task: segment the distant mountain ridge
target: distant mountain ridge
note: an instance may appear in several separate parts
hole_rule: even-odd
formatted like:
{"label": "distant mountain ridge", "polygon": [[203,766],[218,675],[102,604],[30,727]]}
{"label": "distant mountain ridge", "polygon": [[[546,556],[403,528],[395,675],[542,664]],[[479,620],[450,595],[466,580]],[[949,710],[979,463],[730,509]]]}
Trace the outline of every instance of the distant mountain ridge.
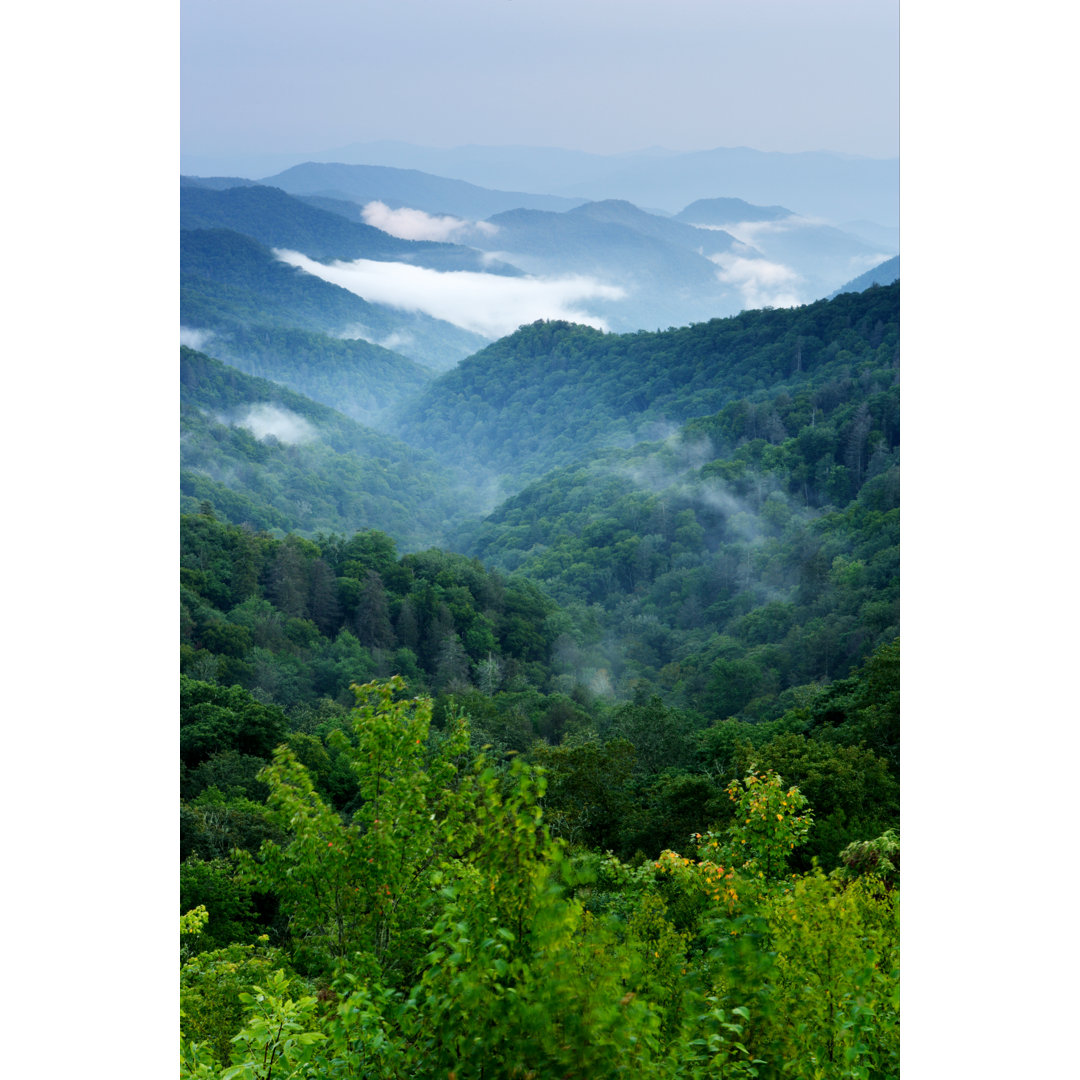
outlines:
{"label": "distant mountain ridge", "polygon": [[708,256],[728,251],[735,242],[727,233],[699,230],[645,212],[626,202],[609,201],[587,204],[562,213],[519,208],[487,219],[499,230],[491,236],[478,238],[474,243],[513,261],[531,273],[543,276],[585,274],[626,289],[625,300],[588,302],[587,309],[604,318],[608,326],[623,332],[648,327],[678,325],[736,311],[743,305],[737,290],[719,280],[716,266]]}
{"label": "distant mountain ridge", "polygon": [[[650,211],[622,197],[585,201],[491,189],[406,168],[306,161],[260,183],[233,176],[181,177],[181,324],[220,354],[246,371],[269,375],[376,425],[424,380],[421,370],[374,359],[376,345],[433,370],[444,371],[513,327],[539,317],[580,321],[623,333],[695,324],[749,310],[800,305],[831,294],[895,255],[889,228],[858,219],[859,232],[845,231],[782,203],[760,204],[728,193],[696,199],[672,215]],[[634,162],[657,166],[687,156],[657,152],[613,158],[562,155],[559,161],[624,166]],[[377,369],[396,385],[377,389],[371,377]],[[469,238],[457,243],[407,239],[403,236]],[[529,160],[554,160],[537,150]],[[449,212],[457,221],[431,221]]]}
{"label": "distant mountain ridge", "polygon": [[328,150],[292,155],[182,156],[185,173],[209,174],[235,173],[253,178],[270,175],[301,162],[366,164],[417,170],[500,190],[542,190],[552,195],[584,200],[625,199],[644,207],[656,207],[672,213],[695,201],[725,193],[761,204],[779,204],[838,223],[862,219],[892,228],[899,222],[899,159],[882,159],[825,151],[791,153],[767,152],[745,147],[723,147],[687,152],[654,148],[607,155],[549,147],[483,146],[436,148],[386,141],[374,143],[356,143]]}
{"label": "distant mountain ridge", "polygon": [[739,198],[725,197],[697,200],[684,208],[675,216],[675,220],[692,225],[720,226],[745,222],[774,221],[793,216],[793,212],[782,206],[757,206]]}
{"label": "distant mountain ridge", "polygon": [[316,195],[344,199],[362,204],[379,200],[392,208],[409,207],[435,215],[449,214],[471,220],[482,219],[503,211],[520,208],[562,211],[581,204],[585,199],[488,189],[463,181],[438,176],[412,169],[401,169],[379,165],[359,165],[305,162],[261,181],[295,195]]}
{"label": "distant mountain ridge", "polygon": [[181,229],[228,228],[252,237],[267,246],[297,250],[318,261],[366,259],[405,262],[440,270],[468,270],[518,275],[520,271],[501,262],[483,261],[474,250],[456,244],[400,239],[370,225],[350,220],[330,210],[311,205],[275,187],[260,185],[243,185],[219,190],[183,183],[180,192]]}
{"label": "distant mountain ridge", "polygon": [[232,155],[182,155],[183,172],[202,175],[237,174],[253,178],[270,176],[303,162],[358,164],[420,171],[498,190],[537,190],[579,201],[616,198],[674,213],[694,201],[726,193],[760,204],[779,204],[838,223],[862,219],[892,228],[899,222],[899,158],[880,159],[826,151],[787,153],[762,151],[746,147],[724,147],[695,151],[671,151],[659,147],[607,155],[551,147],[503,146],[426,147],[385,140],[299,154]]}
{"label": "distant mountain ridge", "polygon": [[645,235],[668,242],[673,242],[689,249],[708,248],[707,255],[728,250],[736,240],[722,230],[702,230],[686,223],[678,216],[667,218],[648,212],[625,200],[609,199],[587,203],[566,212],[568,217],[582,217],[595,221],[621,225],[632,228]]}
{"label": "distant mountain ridge", "polygon": [[223,176],[203,177],[181,174],[180,179],[181,187],[198,187],[213,190],[225,190],[236,187],[257,186],[256,181],[242,177],[229,177]]}

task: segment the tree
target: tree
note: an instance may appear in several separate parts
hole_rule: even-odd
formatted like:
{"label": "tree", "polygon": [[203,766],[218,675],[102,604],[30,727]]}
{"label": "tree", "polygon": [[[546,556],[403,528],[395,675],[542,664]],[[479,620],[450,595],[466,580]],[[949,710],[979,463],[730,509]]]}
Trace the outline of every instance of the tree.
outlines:
{"label": "tree", "polygon": [[288,617],[306,618],[309,612],[310,596],[310,583],[308,558],[314,546],[291,534],[279,547],[271,572],[268,591],[276,607]]}
{"label": "tree", "polygon": [[469,659],[458,634],[452,630],[445,633],[437,652],[435,683],[440,690],[448,690],[454,687],[467,688],[469,684]]}
{"label": "tree", "polygon": [[629,784],[635,760],[634,747],[624,739],[613,739],[602,744],[595,740],[565,743],[556,747],[539,744],[533,749],[532,758],[546,773],[545,817],[554,835],[573,844],[585,844],[594,849],[604,850],[618,847],[620,834],[631,808]]}
{"label": "tree", "polygon": [[332,570],[324,559],[318,558],[312,562],[310,572],[310,592],[309,609],[311,617],[323,635],[331,636],[340,627],[341,609],[338,596],[337,582]]}
{"label": "tree", "polygon": [[899,820],[899,784],[891,774],[887,762],[865,747],[840,745],[788,731],[755,748],[746,743],[735,756],[737,766],[744,770],[754,762],[759,769],[777,771],[803,792],[814,808],[814,829],[803,850],[800,868],[808,870],[811,857],[818,857],[827,868],[836,865],[841,849],[851,842],[876,835]]}
{"label": "tree", "polygon": [[227,688],[195,680],[182,675],[180,679],[180,710],[181,718],[180,745],[181,757],[190,768],[196,766],[217,752],[232,749],[242,754],[266,758],[284,734],[287,724],[284,713],[277,707],[260,703],[239,686]]}
{"label": "tree", "polygon": [[791,852],[806,841],[813,818],[808,801],[796,787],[783,788],[780,776],[770,770],[761,775],[752,769],[743,780],[733,780],[726,790],[730,801],[735,804],[735,816],[727,831],[735,857],[746,856],[740,865],[770,881],[783,876]]}
{"label": "tree", "polygon": [[385,961],[392,942],[397,966],[407,966],[423,943],[421,911],[430,879],[440,860],[451,858],[469,832],[458,833],[465,811],[455,760],[466,750],[468,735],[463,723],[457,720],[436,752],[425,762],[432,703],[428,699],[401,699],[405,683],[397,678],[356,688],[358,705],[351,715],[352,740],[338,732],[330,737],[331,747],[349,760],[358,780],[361,803],[348,824],[319,796],[309,774],[291,749],[280,747],[262,777],[272,789],[268,802],[272,819],[290,838],[287,844],[264,843],[257,860],[245,855],[241,861],[247,879],[261,890],[277,892],[305,965],[324,969],[358,949]]}
{"label": "tree", "polygon": [[361,584],[356,613],[356,623],[357,635],[361,643],[370,648],[393,648],[396,642],[389,615],[389,605],[383,579],[375,569],[368,569],[365,574]]}

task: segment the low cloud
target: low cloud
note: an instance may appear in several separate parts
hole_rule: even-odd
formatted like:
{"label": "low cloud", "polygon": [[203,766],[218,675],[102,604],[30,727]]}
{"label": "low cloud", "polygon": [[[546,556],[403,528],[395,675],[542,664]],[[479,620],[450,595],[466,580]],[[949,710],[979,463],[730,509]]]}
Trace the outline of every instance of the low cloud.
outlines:
{"label": "low cloud", "polygon": [[404,347],[410,347],[415,344],[415,340],[412,334],[408,332],[393,331],[383,339],[376,342],[375,343],[386,349],[395,350]]}
{"label": "low cloud", "polygon": [[370,302],[385,304],[404,310],[423,312],[494,340],[515,331],[519,326],[540,319],[558,319],[581,323],[606,331],[607,323],[578,306],[589,299],[618,300],[625,298],[626,290],[582,275],[567,275],[553,278],[513,277],[470,271],[442,272],[409,264],[366,260],[321,264],[297,252],[279,250],[274,253],[282,261],[355,293]]}
{"label": "low cloud", "polygon": [[725,229],[738,240],[749,245],[753,245],[770,236],[786,233],[809,226],[821,226],[830,224],[825,220],[794,214],[784,218],[770,220],[741,222],[725,225]]}
{"label": "low cloud", "polygon": [[332,335],[342,340],[361,340],[393,351],[412,347],[416,344],[414,335],[410,331],[400,330],[395,330],[384,336],[380,337],[364,324],[356,323]]}
{"label": "low cloud", "polygon": [[186,326],[180,326],[180,344],[199,351],[203,350],[215,335],[212,331],[185,327]]}
{"label": "low cloud", "polygon": [[233,426],[242,427],[252,432],[260,441],[272,436],[282,443],[291,445],[312,442],[317,436],[317,432],[309,422],[299,415],[275,405],[266,402],[251,406],[248,411],[232,421]]}
{"label": "low cloud", "polygon": [[432,216],[421,210],[409,208],[393,209],[380,201],[371,201],[362,208],[363,219],[368,224],[398,238],[409,240],[436,241],[442,242],[467,238],[469,234],[478,232],[485,236],[491,236],[498,232],[498,226],[485,221],[475,222],[448,216]]}
{"label": "low cloud", "polygon": [[803,302],[797,291],[801,278],[795,271],[784,265],[759,258],[753,259],[728,252],[712,256],[711,260],[718,266],[717,277],[721,282],[735,286],[739,291],[746,306],[750,308],[775,307],[794,307]]}

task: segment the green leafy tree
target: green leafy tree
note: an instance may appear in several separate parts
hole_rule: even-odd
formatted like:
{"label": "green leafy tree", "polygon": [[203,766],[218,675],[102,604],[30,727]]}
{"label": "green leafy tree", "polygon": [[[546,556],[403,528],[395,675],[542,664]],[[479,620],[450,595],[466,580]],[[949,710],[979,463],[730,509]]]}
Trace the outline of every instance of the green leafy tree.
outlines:
{"label": "green leafy tree", "polygon": [[736,764],[744,770],[754,763],[762,770],[771,770],[781,774],[804,794],[814,808],[814,829],[804,846],[795,867],[808,870],[811,858],[816,857],[829,867],[836,866],[841,849],[851,842],[878,834],[899,820],[899,784],[886,762],[864,746],[850,746],[786,731],[757,747],[744,744],[735,756]]}
{"label": "green leafy tree", "polygon": [[358,706],[351,716],[352,741],[339,732],[330,735],[330,747],[350,763],[358,782],[360,803],[348,824],[319,796],[310,775],[291,749],[281,746],[263,776],[270,787],[271,818],[290,836],[287,844],[265,843],[257,858],[243,857],[242,864],[248,879],[260,889],[277,893],[304,963],[325,970],[357,949],[385,960],[392,944],[402,961],[419,947],[422,919],[419,909],[437,865],[466,840],[459,829],[467,810],[467,795],[460,790],[457,761],[469,745],[465,726],[457,720],[427,761],[431,701],[400,698],[405,683],[398,677],[386,683],[357,687]]}
{"label": "green leafy tree", "polygon": [[886,893],[879,880],[862,879],[845,887],[817,871],[794,880],[790,888],[772,896],[765,906],[769,940],[776,958],[771,980],[775,995],[774,1011],[770,1011],[770,1060],[783,1063],[782,1075],[834,1077],[868,1080],[872,1077],[894,1078],[899,1076],[898,906],[895,893]]}
{"label": "green leafy tree", "polygon": [[240,686],[226,688],[192,679],[182,675],[180,679],[180,712],[181,716],[180,745],[181,757],[189,767],[195,767],[218,752],[233,749],[241,754],[267,758],[288,727],[286,717],[280,708],[260,703]]}
{"label": "green leafy tree", "polygon": [[770,881],[777,879],[785,873],[789,857],[793,849],[806,841],[813,818],[807,800],[795,786],[784,789],[780,776],[770,771],[760,774],[752,769],[743,780],[734,780],[728,785],[727,792],[730,801],[735,804],[735,814],[727,832],[737,858],[743,857],[742,867]]}

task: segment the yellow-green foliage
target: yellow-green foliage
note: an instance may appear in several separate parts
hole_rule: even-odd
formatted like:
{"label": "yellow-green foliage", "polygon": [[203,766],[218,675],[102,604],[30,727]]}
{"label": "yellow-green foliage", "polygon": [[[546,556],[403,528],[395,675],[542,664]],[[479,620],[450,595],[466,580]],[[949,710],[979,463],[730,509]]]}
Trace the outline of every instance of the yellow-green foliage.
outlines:
{"label": "yellow-green foliage", "polygon": [[[181,1028],[182,1043],[190,1050],[192,1043],[199,1049],[197,1059],[206,1063],[230,1063],[233,1050],[232,1040],[242,1026],[247,1011],[241,996],[287,966],[287,959],[281,951],[267,946],[264,939],[256,946],[234,944],[222,949],[197,954],[183,963],[180,974]],[[293,975],[286,984],[290,992],[297,993],[307,989],[307,984]]]}
{"label": "yellow-green foliage", "polygon": [[880,879],[865,877],[847,886],[816,872],[792,880],[790,887],[763,904],[776,963],[774,986],[778,1003],[774,1019],[774,1038],[782,1049],[777,1059],[784,1062],[784,1075],[815,1078],[850,1077],[854,1080],[899,1074],[898,964],[899,933],[897,893],[886,890]]}
{"label": "yellow-green foliage", "polygon": [[740,814],[730,831],[690,836],[694,856],[666,850],[658,860],[632,869],[611,856],[570,857],[542,821],[543,776],[515,759],[508,767],[468,757],[466,721],[454,717],[440,743],[429,731],[430,702],[404,699],[400,680],[360,688],[349,752],[365,802],[348,824],[321,801],[302,765],[283,749],[264,775],[286,844],[267,844],[245,871],[259,888],[274,890],[289,924],[291,960],[325,974],[322,992],[290,972],[286,954],[243,945],[200,955],[183,967],[183,1077],[240,1080],[351,1078],[516,1078],[520,1080],[739,1077],[870,1080],[898,1076],[897,893],[872,876],[849,883],[815,873],[784,876],[784,855],[806,835],[811,819],[802,795],[770,773],[731,786]]}

